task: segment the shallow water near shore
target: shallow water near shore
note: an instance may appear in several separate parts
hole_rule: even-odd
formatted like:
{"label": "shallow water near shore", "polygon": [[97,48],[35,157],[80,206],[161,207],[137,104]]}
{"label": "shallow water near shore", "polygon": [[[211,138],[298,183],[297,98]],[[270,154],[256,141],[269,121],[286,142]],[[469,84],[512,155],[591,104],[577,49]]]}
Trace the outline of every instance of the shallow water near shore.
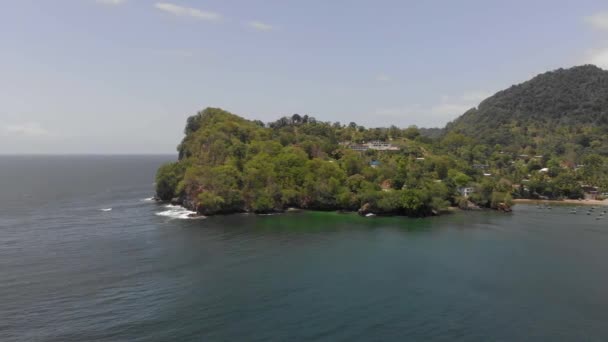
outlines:
{"label": "shallow water near shore", "polygon": [[0,341],[371,341],[604,341],[608,339],[608,217],[599,219],[601,208],[586,216],[587,207],[572,215],[572,206],[555,206],[550,210],[519,204],[510,215],[491,211],[458,213],[425,219],[394,217],[362,217],[331,212],[301,212],[264,216],[242,214],[189,220],[181,209],[151,202],[155,169],[174,156],[4,157],[0,158],[0,311]]}

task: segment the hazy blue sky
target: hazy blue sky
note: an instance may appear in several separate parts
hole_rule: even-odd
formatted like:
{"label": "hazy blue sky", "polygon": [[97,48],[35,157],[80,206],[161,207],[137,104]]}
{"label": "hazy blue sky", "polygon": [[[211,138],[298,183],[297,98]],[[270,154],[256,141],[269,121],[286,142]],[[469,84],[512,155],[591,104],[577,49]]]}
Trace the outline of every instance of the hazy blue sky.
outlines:
{"label": "hazy blue sky", "polygon": [[547,70],[592,62],[608,70],[608,3],[604,1],[512,1],[296,0],[170,0],[166,2],[143,0],[22,0],[2,2],[0,12],[0,153],[172,153],[181,138],[186,117],[207,106],[220,107],[251,119],[271,120],[295,113],[312,115],[324,121],[354,122],[370,126],[406,125],[441,126],[495,92]]}

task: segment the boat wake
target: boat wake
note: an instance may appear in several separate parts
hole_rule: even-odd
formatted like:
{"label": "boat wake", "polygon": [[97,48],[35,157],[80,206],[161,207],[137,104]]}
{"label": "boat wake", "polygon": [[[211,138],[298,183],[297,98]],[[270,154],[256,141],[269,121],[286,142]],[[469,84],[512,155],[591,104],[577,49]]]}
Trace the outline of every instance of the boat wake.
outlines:
{"label": "boat wake", "polygon": [[157,216],[161,216],[176,219],[197,219],[204,218],[204,216],[198,216],[196,212],[187,209],[181,206],[168,204],[163,206],[166,210],[156,213]]}

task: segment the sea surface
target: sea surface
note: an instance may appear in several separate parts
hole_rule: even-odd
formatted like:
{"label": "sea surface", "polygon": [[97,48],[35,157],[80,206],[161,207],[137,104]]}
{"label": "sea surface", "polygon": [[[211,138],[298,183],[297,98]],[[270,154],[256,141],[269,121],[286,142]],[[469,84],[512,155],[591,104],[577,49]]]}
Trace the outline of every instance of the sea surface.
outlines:
{"label": "sea surface", "polygon": [[151,202],[155,169],[175,156],[1,156],[0,161],[0,341],[460,341],[608,341],[608,218],[599,220],[601,208],[586,216],[586,207],[571,215],[572,207],[554,206],[551,210],[527,205],[517,206],[512,214],[469,212],[428,219],[386,218],[361,218],[352,214],[306,212],[267,216],[237,215],[188,220],[186,210]]}

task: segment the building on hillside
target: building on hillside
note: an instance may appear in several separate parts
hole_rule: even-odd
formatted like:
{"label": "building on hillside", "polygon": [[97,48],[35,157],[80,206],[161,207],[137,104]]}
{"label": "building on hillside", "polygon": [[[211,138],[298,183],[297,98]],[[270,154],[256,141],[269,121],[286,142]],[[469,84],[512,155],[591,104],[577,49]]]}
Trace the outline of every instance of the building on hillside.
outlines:
{"label": "building on hillside", "polygon": [[525,193],[529,193],[529,188],[527,185],[521,184],[512,184],[512,190],[515,192],[519,192],[523,191]]}
{"label": "building on hillside", "polygon": [[370,166],[373,168],[378,168],[376,167],[380,166],[381,163],[379,161],[375,160],[374,160],[370,162]]}
{"label": "building on hillside", "polygon": [[584,198],[587,200],[596,200],[600,196],[599,189],[598,187],[594,186],[586,185],[582,185],[582,189],[584,193]]}
{"label": "building on hillside", "polygon": [[391,191],[392,189],[392,181],[388,179],[382,182],[380,186],[381,186],[382,191]]}
{"label": "building on hillside", "polygon": [[368,143],[369,148],[373,150],[398,150],[400,149],[396,146],[395,146],[388,142],[375,140]]}
{"label": "building on hillside", "polygon": [[369,148],[378,149],[385,149],[392,145],[388,142],[381,141],[377,140],[373,141],[371,141],[367,144],[371,147]]}
{"label": "building on hillside", "polygon": [[347,147],[352,150],[357,151],[363,152],[369,150],[369,148],[367,145],[359,144],[352,144]]}
{"label": "building on hillside", "polygon": [[361,152],[369,150],[388,151],[399,151],[400,149],[399,147],[395,146],[388,142],[380,141],[371,141],[371,142],[359,144],[356,144],[345,142],[338,143],[342,146],[348,146],[349,149],[357,151],[361,151]]}
{"label": "building on hillside", "polygon": [[474,194],[474,188],[472,187],[459,187],[458,190],[461,196],[468,198],[473,192]]}

